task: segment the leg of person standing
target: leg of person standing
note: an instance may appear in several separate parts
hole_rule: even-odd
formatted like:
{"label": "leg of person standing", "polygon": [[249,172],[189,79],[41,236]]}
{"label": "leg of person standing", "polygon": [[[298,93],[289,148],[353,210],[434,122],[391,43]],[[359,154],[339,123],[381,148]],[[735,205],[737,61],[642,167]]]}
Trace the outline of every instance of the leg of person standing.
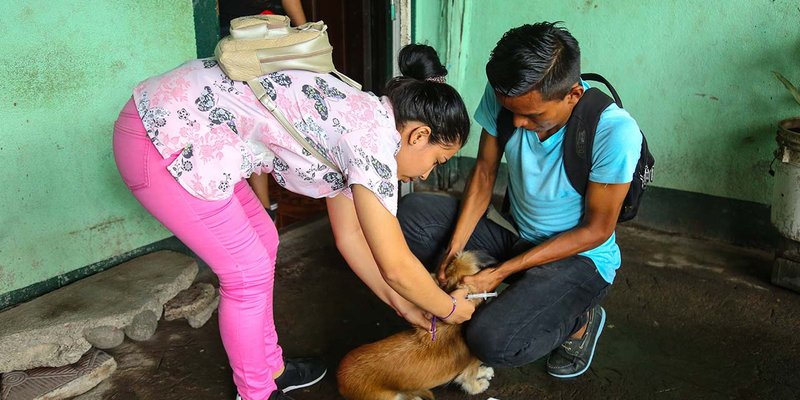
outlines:
{"label": "leg of person standing", "polygon": [[[220,334],[234,374],[234,380],[239,391],[245,400],[266,400],[277,387],[273,378],[282,369],[281,350],[277,343],[272,314],[272,298],[277,232],[263,209],[259,207],[263,217],[257,217],[253,211],[248,214],[241,202],[241,198],[255,197],[249,189],[247,195],[239,190],[239,194],[225,200],[205,201],[192,196],[179,185],[166,168],[174,158],[163,159],[148,138],[132,100],[124,108],[115,126],[114,141],[114,154],[121,176],[139,202],[156,218],[208,264],[219,278],[221,299],[219,309]],[[264,346],[253,346],[262,342]]]}
{"label": "leg of person standing", "polygon": [[[278,233],[273,221],[263,207],[261,202],[249,185],[244,180],[235,185],[234,194],[248,217],[250,224],[257,233],[271,260],[276,261],[279,242]],[[271,286],[267,294],[267,315],[264,319],[264,329],[265,351],[270,370],[276,371],[274,375],[278,375],[284,368],[281,349],[278,344],[278,339],[274,323],[273,304],[273,291]],[[274,261],[270,270],[270,281],[274,281]]]}

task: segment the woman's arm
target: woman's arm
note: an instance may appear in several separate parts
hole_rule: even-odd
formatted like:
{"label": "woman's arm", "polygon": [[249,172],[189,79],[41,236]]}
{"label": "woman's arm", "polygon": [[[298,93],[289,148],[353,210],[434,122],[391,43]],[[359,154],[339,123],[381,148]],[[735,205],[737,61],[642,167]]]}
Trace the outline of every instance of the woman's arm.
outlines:
{"label": "woman's arm", "polygon": [[307,21],[302,5],[300,0],[282,0],[281,4],[289,17],[291,22],[292,26],[298,26],[306,23]]}
{"label": "woman's arm", "polygon": [[424,316],[423,310],[406,300],[390,287],[382,277],[361,229],[352,200],[341,194],[335,197],[327,199],[328,212],[337,247],[353,271],[381,300],[389,305],[400,315],[411,323],[427,329],[430,327],[430,320]]}
{"label": "woman's arm", "polygon": [[247,180],[249,184],[264,208],[269,210],[270,208],[269,187],[268,174],[264,173],[262,174],[252,174]]}
{"label": "woman's arm", "polygon": [[355,209],[359,223],[382,277],[389,286],[406,299],[434,315],[440,317],[451,315],[445,322],[458,323],[468,320],[474,311],[474,305],[465,299],[467,293],[464,288],[451,293],[456,300],[456,306],[453,310],[453,301],[449,295],[440,289],[423,266],[411,252],[407,245],[398,221],[380,202],[373,192],[362,186],[357,184],[352,186]]}

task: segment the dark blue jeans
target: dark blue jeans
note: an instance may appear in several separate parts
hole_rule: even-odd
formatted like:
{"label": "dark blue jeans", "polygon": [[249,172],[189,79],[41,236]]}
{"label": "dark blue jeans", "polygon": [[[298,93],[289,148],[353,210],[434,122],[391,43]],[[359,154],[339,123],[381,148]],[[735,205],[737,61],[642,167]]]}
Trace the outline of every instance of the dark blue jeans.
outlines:
{"label": "dark blue jeans", "polygon": [[[609,285],[599,274],[594,264],[589,258],[577,255],[565,259],[532,268],[511,276],[507,281],[509,285],[498,297],[478,308],[472,318],[465,326],[465,338],[472,352],[486,364],[497,367],[516,367],[530,363],[548,354],[563,343],[565,339],[585,324],[587,311],[605,297]],[[401,199],[398,215],[407,243],[419,260],[431,270],[435,269],[452,235],[458,215],[459,203],[457,199],[445,195],[426,193],[413,193]],[[480,220],[466,246],[465,250],[483,250],[502,263],[534,246],[483,216]]]}

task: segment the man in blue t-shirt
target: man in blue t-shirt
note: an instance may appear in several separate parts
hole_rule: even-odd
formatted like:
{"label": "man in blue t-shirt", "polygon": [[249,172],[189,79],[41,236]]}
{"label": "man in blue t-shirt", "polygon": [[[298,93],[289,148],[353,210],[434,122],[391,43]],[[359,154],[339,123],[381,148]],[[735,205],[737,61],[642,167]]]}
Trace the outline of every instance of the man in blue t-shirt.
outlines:
{"label": "man in blue t-shirt", "polygon": [[[549,354],[546,366],[549,374],[561,378],[576,377],[588,369],[607,315],[599,304],[606,294],[621,260],[614,233],[619,213],[640,155],[642,136],[636,123],[626,111],[613,104],[604,110],[598,123],[592,154],[592,164],[585,196],[581,196],[572,186],[564,170],[563,145],[567,122],[588,85],[580,79],[580,52],[578,43],[568,31],[554,23],[543,22],[511,29],[498,42],[486,67],[489,83],[475,114],[475,120],[483,127],[476,164],[466,187],[462,202],[447,196],[419,193],[407,196],[401,202],[398,216],[411,249],[425,265],[438,265],[439,280],[444,278],[444,267],[460,250],[485,250],[500,263],[463,280],[478,292],[493,291],[503,282],[510,284],[498,297],[477,310],[464,333],[471,351],[488,365],[515,367],[530,363]],[[489,206],[503,152],[508,162],[509,177],[510,223],[502,221]],[[497,116],[502,107],[511,111],[516,130],[502,150],[497,139]]]}

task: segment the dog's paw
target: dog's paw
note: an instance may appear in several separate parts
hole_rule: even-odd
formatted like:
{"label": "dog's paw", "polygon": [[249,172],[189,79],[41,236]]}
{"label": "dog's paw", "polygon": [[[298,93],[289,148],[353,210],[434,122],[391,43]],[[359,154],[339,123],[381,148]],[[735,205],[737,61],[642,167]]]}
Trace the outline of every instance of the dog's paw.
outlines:
{"label": "dog's paw", "polygon": [[489,388],[490,383],[489,379],[483,378],[482,379],[466,380],[461,382],[461,386],[464,391],[471,395],[479,394],[485,391]]}
{"label": "dog's paw", "polygon": [[484,365],[481,365],[478,370],[478,372],[476,378],[478,380],[484,379],[487,380],[491,380],[494,376],[494,371],[492,367]]}
{"label": "dog's paw", "polygon": [[494,372],[493,368],[482,364],[479,362],[475,362],[457,376],[454,382],[460,385],[465,392],[472,395],[481,393],[487,390],[490,384],[490,380],[494,377]]}

